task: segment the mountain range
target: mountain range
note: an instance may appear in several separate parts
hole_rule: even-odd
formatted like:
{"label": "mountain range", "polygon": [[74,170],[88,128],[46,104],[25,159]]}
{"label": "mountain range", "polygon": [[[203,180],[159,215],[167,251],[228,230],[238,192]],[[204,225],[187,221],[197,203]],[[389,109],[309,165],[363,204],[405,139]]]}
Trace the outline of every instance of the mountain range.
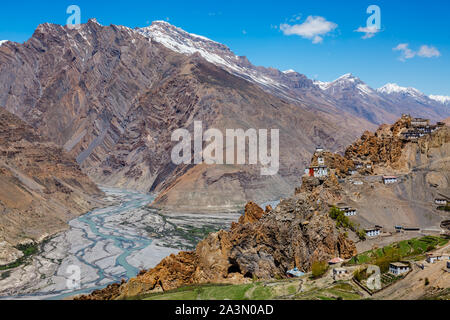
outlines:
{"label": "mountain range", "polygon": [[357,77],[351,74],[347,74],[332,82],[313,81],[293,70],[282,71],[272,68],[258,67],[251,64],[246,57],[237,56],[226,46],[201,36],[189,33],[164,21],[156,21],[150,26],[136,31],[174,51],[184,54],[199,54],[208,61],[236,75],[261,86],[264,90],[283,98],[296,102],[302,102],[313,106],[318,109],[324,108],[330,110],[337,106],[340,110],[365,119],[377,125],[384,123],[391,123],[404,113],[410,113],[416,116],[427,117],[433,120],[441,120],[443,115],[449,115],[448,105],[450,101],[450,97],[442,96],[427,96],[416,89],[401,87],[395,84],[388,84],[379,89],[372,89]]}
{"label": "mountain range", "polygon": [[[341,151],[364,131],[375,129],[378,124],[392,122],[404,113],[437,121],[450,116],[447,98],[428,97],[414,89],[405,89],[392,84],[375,91],[353,75],[346,75],[331,83],[314,81],[299,73],[255,66],[245,57],[238,57],[226,46],[201,36],[188,33],[166,22],[157,21],[147,28],[133,29],[122,26],[102,26],[94,18],[76,30],[48,23],[40,25],[26,43],[3,42],[0,46],[0,105],[16,115],[61,147],[78,162],[84,172],[97,183],[149,192],[159,192],[153,207],[167,210],[196,212],[239,211],[249,199],[258,201],[273,200],[286,196],[296,185],[316,146],[320,145],[333,151]],[[205,128],[229,129],[270,128],[280,129],[280,170],[277,176],[262,177],[258,166],[173,165],[169,154],[174,145],[170,134],[176,129],[185,128],[192,132],[193,122],[202,121]]]}

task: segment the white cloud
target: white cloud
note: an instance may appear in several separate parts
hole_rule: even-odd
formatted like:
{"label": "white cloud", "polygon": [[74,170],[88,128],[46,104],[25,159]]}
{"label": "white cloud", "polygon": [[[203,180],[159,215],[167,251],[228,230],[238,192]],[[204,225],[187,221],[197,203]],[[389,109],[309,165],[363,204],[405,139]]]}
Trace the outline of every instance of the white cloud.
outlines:
{"label": "white cloud", "polygon": [[364,39],[368,39],[374,37],[377,33],[381,31],[382,30],[374,26],[372,27],[360,27],[354,32],[365,33],[365,35],[361,38]]}
{"label": "white cloud", "polygon": [[295,15],[294,15],[288,20],[291,22],[296,22],[301,20],[302,16],[302,14],[300,13]]}
{"label": "white cloud", "polygon": [[441,54],[438,49],[432,46],[422,45],[424,46],[421,46],[419,51],[418,54],[421,57],[431,58],[434,57],[440,57],[441,55]]}
{"label": "white cloud", "polygon": [[396,47],[392,49],[395,51],[400,51],[401,53],[400,61],[406,61],[406,59],[410,59],[415,57],[416,53],[417,52],[415,52],[409,48],[409,44],[407,43],[404,43],[400,44]]}
{"label": "white cloud", "polygon": [[332,22],[328,21],[324,18],[319,16],[308,16],[305,22],[301,24],[290,25],[288,24],[280,24],[280,30],[283,31],[284,35],[297,35],[310,40],[315,44],[323,42],[323,36],[332,31],[338,27],[338,25]]}
{"label": "white cloud", "polygon": [[440,57],[442,55],[441,54],[438,49],[432,46],[422,45],[419,50],[418,52],[413,50],[409,48],[409,44],[407,43],[402,43],[397,46],[398,47],[393,48],[394,51],[400,51],[401,55],[399,59],[402,61],[406,61],[407,59],[411,59],[417,56],[424,58]]}

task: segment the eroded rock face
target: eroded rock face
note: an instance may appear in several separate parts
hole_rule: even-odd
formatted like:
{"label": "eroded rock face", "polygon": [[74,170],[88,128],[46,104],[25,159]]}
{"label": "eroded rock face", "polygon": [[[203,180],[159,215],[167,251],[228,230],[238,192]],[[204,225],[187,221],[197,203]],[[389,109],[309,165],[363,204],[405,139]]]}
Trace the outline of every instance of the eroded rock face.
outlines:
{"label": "eroded rock face", "polygon": [[343,177],[347,175],[349,170],[354,168],[355,164],[351,158],[346,158],[339,154],[326,151],[324,152],[314,154],[311,160],[311,166],[319,166],[319,158],[322,158],[324,162],[328,167],[333,169],[335,174],[340,177]]}
{"label": "eroded rock face", "polygon": [[259,221],[261,219],[265,212],[256,204],[252,202],[250,202],[246,205],[245,210],[245,214],[239,219],[239,223],[241,224],[252,223]]}
{"label": "eroded rock face", "polygon": [[34,241],[38,242],[47,236],[66,229],[68,221],[88,211],[99,204],[95,198],[103,194],[97,187],[82,171],[74,159],[59,147],[45,138],[39,135],[37,131],[12,114],[0,107],[0,242],[5,241],[9,244],[3,245],[1,249],[9,247],[8,254],[0,260],[10,262],[19,256],[11,247],[24,242]]}
{"label": "eroded rock face", "polygon": [[402,165],[399,160],[400,160],[405,143],[400,135],[410,124],[410,119],[401,119],[391,126],[387,125],[382,125],[375,133],[365,132],[360,139],[346,149],[345,158],[364,161],[368,161],[376,166],[397,169],[401,169]]}
{"label": "eroded rock face", "polygon": [[337,256],[348,258],[357,253],[354,244],[336,229],[335,224],[328,216],[328,206],[319,205],[311,201],[306,194],[300,194],[293,198],[282,202],[276,209],[266,213],[252,202],[247,205],[245,214],[239,223],[233,225],[230,231],[221,231],[210,235],[198,245],[195,251],[182,253],[165,258],[158,266],[121,285],[119,289],[113,286],[80,298],[87,299],[124,298],[157,291],[174,289],[184,285],[211,283],[245,283],[254,278],[269,279],[276,277],[285,277],[286,271],[295,267],[308,272],[314,261],[327,261]]}
{"label": "eroded rock face", "polygon": [[6,265],[11,263],[22,257],[23,257],[23,253],[12,246],[12,245],[5,241],[1,242],[0,243],[0,266]]}

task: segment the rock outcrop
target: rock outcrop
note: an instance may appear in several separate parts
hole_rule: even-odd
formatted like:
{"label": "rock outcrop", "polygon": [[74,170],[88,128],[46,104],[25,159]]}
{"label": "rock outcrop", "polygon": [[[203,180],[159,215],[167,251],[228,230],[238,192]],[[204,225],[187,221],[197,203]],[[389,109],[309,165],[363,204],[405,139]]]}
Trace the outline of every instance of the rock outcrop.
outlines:
{"label": "rock outcrop", "polygon": [[295,267],[308,272],[314,261],[327,261],[335,257],[349,258],[356,254],[355,244],[336,229],[335,223],[328,215],[329,206],[312,201],[305,192],[282,202],[276,209],[266,213],[252,202],[247,205],[245,214],[238,223],[233,224],[230,231],[221,231],[211,234],[197,246],[194,252],[184,252],[165,258],[158,266],[119,286],[113,285],[103,290],[95,291],[89,296],[83,296],[77,299],[119,299],[138,296],[146,293],[170,290],[186,285],[212,283],[246,283],[254,279],[270,279],[276,277],[285,277],[287,271]]}
{"label": "rock outcrop", "polygon": [[254,223],[260,220],[265,213],[262,208],[261,208],[256,204],[252,202],[251,202],[246,205],[245,210],[245,214],[239,219],[239,223],[242,224],[250,223]]}
{"label": "rock outcrop", "polygon": [[405,143],[401,136],[402,131],[407,128],[406,121],[401,120],[392,126],[384,125],[379,128],[375,133],[365,132],[359,140],[347,148],[345,155],[345,159],[351,159],[365,163],[370,163],[376,166],[390,167],[394,169],[400,169],[401,164],[399,162]]}

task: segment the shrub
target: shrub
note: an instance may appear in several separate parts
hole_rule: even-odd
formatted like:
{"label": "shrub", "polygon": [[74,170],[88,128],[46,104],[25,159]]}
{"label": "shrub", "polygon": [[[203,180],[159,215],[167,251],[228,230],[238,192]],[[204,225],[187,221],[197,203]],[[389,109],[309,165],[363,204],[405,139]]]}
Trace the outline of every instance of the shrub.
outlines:
{"label": "shrub", "polygon": [[349,229],[356,233],[359,238],[363,241],[366,240],[366,233],[364,230],[360,230],[346,215],[345,217],[345,213],[336,207],[334,205],[330,210],[329,215],[332,219],[336,221],[336,226],[339,228]]}
{"label": "shrub", "polygon": [[356,233],[360,240],[364,241],[365,239],[366,241],[367,236],[366,232],[364,230],[360,229],[356,231]]}
{"label": "shrub", "polygon": [[329,267],[327,262],[321,261],[317,261],[312,263],[312,277],[315,279],[322,277],[328,270]]}

